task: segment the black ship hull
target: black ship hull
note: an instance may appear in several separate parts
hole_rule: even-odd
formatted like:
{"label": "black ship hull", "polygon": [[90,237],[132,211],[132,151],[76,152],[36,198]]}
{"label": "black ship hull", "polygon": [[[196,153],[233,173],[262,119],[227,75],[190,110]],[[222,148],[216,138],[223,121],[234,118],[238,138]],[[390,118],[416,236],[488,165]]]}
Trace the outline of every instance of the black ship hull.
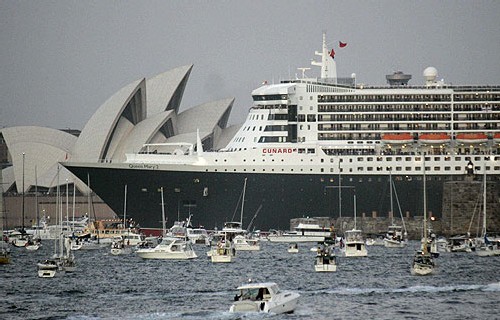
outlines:
{"label": "black ship hull", "polygon": [[[239,221],[241,212],[241,198],[245,178],[248,178],[244,206],[243,225],[245,229],[257,213],[250,229],[268,230],[273,229],[288,229],[292,218],[328,216],[334,218],[341,216],[353,216],[354,198],[356,198],[357,216],[372,216],[372,212],[377,212],[377,216],[387,217],[390,210],[389,175],[342,175],[341,209],[339,205],[339,176],[324,174],[284,174],[201,172],[129,169],[125,167],[117,168],[101,166],[89,167],[72,164],[64,165],[81,180],[85,182],[89,179],[91,189],[119,215],[123,213],[124,201],[124,186],[127,185],[127,215],[143,227],[160,229],[162,212],[160,187],[163,187],[165,208],[169,226],[178,218],[185,219],[193,213],[192,225],[201,225],[208,229],[221,228],[225,221]],[[392,175],[403,215],[423,216],[423,193],[422,176],[402,176]],[[427,175],[427,210],[439,218],[442,210],[443,184],[452,176],[431,176]],[[394,216],[399,217],[396,196],[394,195]]]}

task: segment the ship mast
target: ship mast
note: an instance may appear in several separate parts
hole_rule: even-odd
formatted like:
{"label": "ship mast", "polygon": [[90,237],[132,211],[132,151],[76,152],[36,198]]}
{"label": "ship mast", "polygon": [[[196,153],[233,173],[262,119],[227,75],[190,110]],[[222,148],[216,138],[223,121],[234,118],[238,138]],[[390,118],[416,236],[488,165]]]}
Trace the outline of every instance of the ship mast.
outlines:
{"label": "ship mast", "polygon": [[320,56],[321,58],[321,62],[311,61],[312,65],[321,67],[321,79],[328,79],[334,83],[337,83],[337,78],[336,63],[333,57],[330,56],[327,46],[326,39],[326,34],[327,33],[323,32],[323,39],[322,52],[315,51],[315,55]]}

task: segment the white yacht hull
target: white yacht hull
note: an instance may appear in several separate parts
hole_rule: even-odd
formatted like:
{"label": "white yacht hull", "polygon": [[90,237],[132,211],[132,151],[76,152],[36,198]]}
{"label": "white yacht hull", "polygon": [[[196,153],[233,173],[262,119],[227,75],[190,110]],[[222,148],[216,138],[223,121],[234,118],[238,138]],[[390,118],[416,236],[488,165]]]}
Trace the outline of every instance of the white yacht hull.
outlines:
{"label": "white yacht hull", "polygon": [[127,255],[132,253],[132,248],[130,247],[126,247],[122,248],[111,248],[110,254],[117,256],[118,255]]}
{"label": "white yacht hull", "polygon": [[413,265],[411,269],[411,273],[412,275],[416,275],[423,276],[432,274],[434,271],[434,267],[426,265]]}
{"label": "white yacht hull", "polygon": [[150,252],[142,251],[139,250],[136,252],[138,256],[144,259],[162,259],[181,260],[195,259],[198,256],[193,252],[190,253],[186,252],[181,253],[175,252],[153,252],[155,251]]}
{"label": "white yacht hull", "polygon": [[285,236],[287,235],[279,236],[273,236],[271,235],[267,237],[270,242],[293,243],[292,242],[322,242],[326,239],[325,238],[324,236]]}
{"label": "white yacht hull", "polygon": [[299,295],[294,293],[288,293],[285,299],[277,301],[270,300],[266,301],[251,301],[247,300],[234,302],[229,311],[232,312],[239,312],[243,313],[252,312],[257,312],[278,314],[287,313],[293,313],[296,307]]}
{"label": "white yacht hull", "polygon": [[315,271],[318,272],[335,272],[337,271],[337,267],[336,264],[315,264]]}
{"label": "white yacht hull", "polygon": [[384,246],[387,248],[402,248],[406,246],[408,244],[404,241],[400,241],[394,240],[384,239]]}

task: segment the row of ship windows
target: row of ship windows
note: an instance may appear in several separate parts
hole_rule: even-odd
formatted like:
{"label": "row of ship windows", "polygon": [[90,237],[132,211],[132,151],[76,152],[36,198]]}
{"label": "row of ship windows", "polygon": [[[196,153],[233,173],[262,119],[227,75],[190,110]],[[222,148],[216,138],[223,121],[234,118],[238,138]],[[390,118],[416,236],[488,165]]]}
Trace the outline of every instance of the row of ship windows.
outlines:
{"label": "row of ship windows", "polygon": [[[274,172],[313,172],[317,171],[313,168],[309,168],[309,170],[302,168],[295,170],[292,168],[289,169],[281,168],[281,170],[276,170],[273,168],[266,170],[265,168],[259,169],[254,168],[252,169],[243,168],[243,172],[251,171],[252,172],[267,172],[265,171]],[[356,170],[353,168],[349,168],[348,170],[344,170],[344,168],[340,168],[340,172],[350,172],[348,173],[357,172],[375,172],[388,172],[387,168],[378,166],[380,167],[357,167]],[[418,172],[423,171],[421,167],[402,167],[396,166],[393,171],[398,172],[412,172],[416,171]],[[436,166],[434,167],[426,166],[425,169],[426,172],[438,172],[442,171],[447,172],[453,171],[452,167],[446,166],[441,170],[442,167]],[[461,172],[465,173],[466,169],[462,166],[455,166],[454,169],[455,172]],[[328,172],[333,173],[335,169],[331,168],[320,168],[320,172]],[[215,172],[221,171],[228,172],[233,171],[237,173],[238,169],[231,170],[226,168],[222,170],[214,169]],[[495,171],[500,171],[500,166],[494,166],[493,169]],[[479,167],[475,167],[475,171],[479,171],[483,168]],[[486,171],[490,171],[491,167],[486,165]],[[211,170],[207,169],[205,170],[208,172]]]}
{"label": "row of ship windows", "polygon": [[[318,112],[429,112],[433,111],[442,112],[452,112],[452,107],[448,104],[424,104],[414,103],[416,104],[395,105],[377,104],[379,105],[370,104],[362,105],[356,104],[352,105],[334,104],[330,104],[318,105]],[[489,112],[500,111],[500,105],[490,105],[482,103],[478,104],[457,104],[453,106],[453,112]],[[302,110],[300,106],[298,110]]]}
{"label": "row of ship windows", "polygon": [[[411,162],[418,162],[422,161],[422,157],[416,156],[418,157],[386,156],[379,156],[377,157],[365,157],[349,158],[349,163],[357,162],[361,162],[365,161],[370,162],[374,161],[381,162],[385,161],[388,162],[393,162],[391,161],[400,162],[404,161]],[[430,156],[425,156],[425,161],[466,161],[464,162],[473,161],[479,161],[483,160],[486,161],[491,160],[496,161],[500,161],[500,156],[473,156],[463,156],[465,157],[457,156],[454,157],[448,156],[441,157],[437,156],[434,157]],[[296,152],[303,154],[314,154],[316,149],[312,148],[299,148]],[[325,159],[321,157],[320,162],[325,164]],[[260,162],[266,162],[266,158],[262,158]],[[330,163],[334,163],[334,158],[330,158]],[[315,158],[310,158],[309,161],[314,162]],[[344,162],[344,158],[340,158],[339,162]],[[284,163],[285,159],[283,158],[279,160]],[[252,162],[257,162],[257,159],[252,159]],[[228,160],[224,158],[223,162],[227,162]],[[275,162],[274,157],[270,162]],[[243,162],[247,162],[247,160],[243,158]],[[216,158],[214,162],[219,162]],[[301,159],[301,162],[304,162],[304,159]]]}
{"label": "row of ship windows", "polygon": [[[452,101],[452,96],[449,94],[403,94],[399,95],[395,94],[361,95],[351,94],[346,95],[318,95],[318,102],[400,102],[423,101],[433,101],[437,102],[442,101]],[[453,101],[500,101],[500,93],[494,92],[496,93],[454,94],[453,97]]]}

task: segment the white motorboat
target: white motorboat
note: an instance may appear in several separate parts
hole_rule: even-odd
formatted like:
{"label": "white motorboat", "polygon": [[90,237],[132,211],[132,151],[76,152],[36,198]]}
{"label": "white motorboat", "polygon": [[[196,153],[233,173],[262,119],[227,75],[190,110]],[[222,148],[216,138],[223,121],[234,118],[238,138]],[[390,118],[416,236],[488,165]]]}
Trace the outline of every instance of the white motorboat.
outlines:
{"label": "white motorboat", "polygon": [[268,282],[264,283],[248,283],[237,288],[240,292],[235,296],[234,301],[229,310],[231,312],[258,312],[279,314],[284,313],[293,313],[295,309],[300,296],[298,293],[287,291],[281,291],[276,283],[272,282]]}
{"label": "white motorboat", "polygon": [[240,251],[259,251],[260,249],[260,244],[258,239],[246,237],[246,236],[239,234],[240,235],[236,235],[233,239],[233,243],[235,250]]}
{"label": "white motorboat", "polygon": [[289,246],[287,251],[290,253],[297,253],[299,252],[298,245],[297,243],[291,243]]}
{"label": "white motorboat", "polygon": [[31,240],[31,238],[25,246],[25,248],[29,251],[35,251],[39,249],[42,245],[41,240],[39,238],[35,240]]}
{"label": "white motorboat", "polygon": [[236,254],[236,250],[234,248],[232,241],[228,241],[225,234],[223,235],[218,235],[220,239],[212,239],[216,242],[207,253],[213,263],[228,263],[232,261]]}
{"label": "white motorboat", "polygon": [[361,230],[356,230],[351,230],[345,231],[345,244],[343,248],[342,247],[342,252],[345,257],[365,257],[368,255],[366,247]]}
{"label": "white motorboat", "polygon": [[459,235],[452,237],[448,238],[448,241],[446,249],[447,252],[472,252],[475,248],[475,244],[474,244],[472,239],[467,235]]}
{"label": "white motorboat", "polygon": [[187,236],[190,241],[194,244],[202,244],[209,245],[209,236],[207,230],[203,228],[189,228],[189,227],[185,230],[187,230]]}
{"label": "white motorboat", "polygon": [[388,229],[386,236],[384,239],[384,246],[388,248],[402,248],[406,246],[407,245],[407,241],[404,237],[403,230],[402,226],[394,225],[390,225]]}
{"label": "white motorboat", "polygon": [[55,276],[58,271],[58,270],[62,272],[63,271],[60,267],[57,261],[53,259],[47,259],[37,264],[38,268],[38,277],[45,278],[51,278],[55,277]]}
{"label": "white motorboat", "polygon": [[325,243],[318,247],[317,254],[315,260],[314,266],[316,272],[337,272],[337,261],[333,246]]}
{"label": "white motorboat", "polygon": [[156,247],[152,248],[142,248],[137,250],[136,253],[139,257],[146,259],[161,259],[184,260],[198,258],[192,246],[191,242],[186,240],[174,237],[165,237]]}
{"label": "white motorboat", "polygon": [[113,255],[125,255],[130,254],[132,253],[132,249],[131,245],[127,245],[127,244],[126,240],[121,237],[119,237],[112,242],[111,247],[110,253]]}
{"label": "white motorboat", "polygon": [[270,242],[284,242],[288,243],[293,242],[293,243],[302,242],[323,242],[326,237],[330,237],[332,234],[332,230],[321,226],[317,223],[313,222],[313,220],[304,223],[300,223],[295,227],[293,231],[283,232],[278,232],[267,235]]}
{"label": "white motorboat", "polygon": [[365,243],[363,235],[361,230],[357,229],[356,216],[357,218],[356,209],[356,194],[353,195],[354,200],[354,229],[345,231],[345,244],[342,250],[345,257],[366,257],[368,254]]}
{"label": "white motorboat", "polygon": [[412,261],[411,274],[414,275],[428,275],[433,273],[435,265],[432,256],[429,252],[422,251],[418,251],[414,256],[413,263]]}

